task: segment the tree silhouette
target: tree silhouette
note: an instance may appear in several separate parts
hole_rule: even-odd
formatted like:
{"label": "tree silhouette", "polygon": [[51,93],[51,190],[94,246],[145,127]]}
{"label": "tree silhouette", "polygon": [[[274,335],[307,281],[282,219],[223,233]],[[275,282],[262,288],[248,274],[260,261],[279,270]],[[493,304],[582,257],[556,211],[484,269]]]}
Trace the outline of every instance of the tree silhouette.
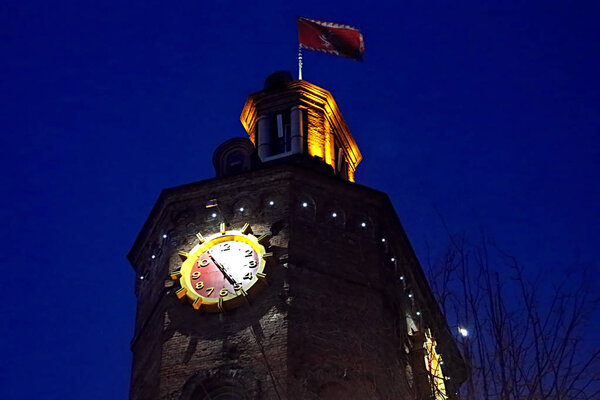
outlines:
{"label": "tree silhouette", "polygon": [[471,375],[461,389],[461,397],[468,400],[475,399],[509,400],[518,399],[553,399],[584,400],[600,398],[600,344],[598,333],[588,328],[598,309],[599,300],[589,286],[585,271],[580,270],[567,276],[559,283],[547,282],[549,276],[537,276],[534,280],[518,261],[482,238],[477,244],[469,243],[464,235],[451,237],[450,244],[441,257],[428,265],[430,283],[441,307],[448,320],[468,329],[470,333],[467,337],[457,336]]}

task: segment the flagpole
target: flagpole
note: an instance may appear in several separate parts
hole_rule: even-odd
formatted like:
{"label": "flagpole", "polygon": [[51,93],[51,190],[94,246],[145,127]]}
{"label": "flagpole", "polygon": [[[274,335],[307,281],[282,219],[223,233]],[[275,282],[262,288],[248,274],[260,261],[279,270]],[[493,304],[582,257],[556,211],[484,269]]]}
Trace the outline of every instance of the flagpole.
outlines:
{"label": "flagpole", "polygon": [[299,45],[298,54],[298,79],[301,80],[303,79],[302,74],[302,65],[303,67],[302,54],[301,48]]}

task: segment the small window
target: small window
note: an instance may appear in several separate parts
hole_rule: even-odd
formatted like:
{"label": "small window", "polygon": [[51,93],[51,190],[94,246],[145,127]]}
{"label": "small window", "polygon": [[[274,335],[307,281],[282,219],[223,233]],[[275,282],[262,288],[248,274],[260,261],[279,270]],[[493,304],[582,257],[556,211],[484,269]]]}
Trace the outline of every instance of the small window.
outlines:
{"label": "small window", "polygon": [[240,173],[243,172],[244,166],[244,158],[245,158],[243,153],[239,151],[235,151],[228,154],[226,158],[226,165],[225,170],[227,175]]}
{"label": "small window", "polygon": [[348,179],[348,166],[344,151],[339,145],[337,141],[335,142],[336,166],[336,171],[339,176],[345,179]]}

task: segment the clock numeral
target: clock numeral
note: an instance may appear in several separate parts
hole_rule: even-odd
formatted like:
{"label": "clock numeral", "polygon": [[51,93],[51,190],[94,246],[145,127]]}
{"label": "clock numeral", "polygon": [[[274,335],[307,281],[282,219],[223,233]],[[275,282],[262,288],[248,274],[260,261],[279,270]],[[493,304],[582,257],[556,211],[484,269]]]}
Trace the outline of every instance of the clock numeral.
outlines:
{"label": "clock numeral", "polygon": [[228,290],[224,288],[220,290],[219,294],[222,298],[223,297],[227,296],[229,292],[228,291]]}
{"label": "clock numeral", "polygon": [[257,266],[257,262],[255,260],[251,260],[248,262],[248,266],[251,268],[253,268]]}
{"label": "clock numeral", "polygon": [[209,287],[211,288],[207,288],[206,291],[208,296],[210,296],[214,290],[215,288],[213,287]]}
{"label": "clock numeral", "polygon": [[221,251],[229,251],[231,249],[231,245],[230,243],[226,243],[224,244],[223,245]]}
{"label": "clock numeral", "polygon": [[198,279],[200,277],[201,273],[200,271],[196,271],[192,272],[192,278],[194,279]]}
{"label": "clock numeral", "polygon": [[247,279],[248,280],[252,279],[252,274],[253,273],[249,272],[243,277],[243,279]]}
{"label": "clock numeral", "polygon": [[197,282],[195,285],[195,288],[198,289],[202,289],[204,286],[204,282],[200,281],[201,282]]}
{"label": "clock numeral", "polygon": [[245,251],[245,257],[251,257],[253,254],[253,250],[249,249],[248,249],[246,250]]}
{"label": "clock numeral", "polygon": [[200,267],[204,267],[209,266],[207,265],[211,262],[207,259],[204,259],[200,261],[199,264]]}
{"label": "clock numeral", "polygon": [[237,291],[242,289],[242,284],[240,283],[235,283],[233,286],[234,290]]}

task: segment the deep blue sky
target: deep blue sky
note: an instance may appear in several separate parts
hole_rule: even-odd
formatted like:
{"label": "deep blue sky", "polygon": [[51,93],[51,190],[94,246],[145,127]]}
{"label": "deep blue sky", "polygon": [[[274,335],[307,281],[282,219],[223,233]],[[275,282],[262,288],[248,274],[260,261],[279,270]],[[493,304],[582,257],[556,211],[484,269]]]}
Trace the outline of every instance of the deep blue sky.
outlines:
{"label": "deep blue sky", "polygon": [[447,244],[438,211],[452,231],[477,235],[482,228],[502,248],[518,257],[532,273],[542,273],[558,280],[580,266],[598,268],[600,123],[600,3],[594,1],[378,2],[244,1],[113,2],[1,0],[0,5],[0,67],[1,267],[5,273],[0,298],[0,389],[1,399],[121,399],[127,396],[130,365],[129,347],[135,311],[132,270],[124,259],[161,189],[213,177],[211,159],[214,148],[227,138],[246,135],[238,119],[247,94],[261,89],[266,75],[285,68],[297,75],[296,15],[357,25],[364,33],[366,49],[364,63],[305,51],[304,79],[332,91],[365,158],[357,171],[357,182],[388,192],[419,256],[424,260],[429,246],[434,254]]}

